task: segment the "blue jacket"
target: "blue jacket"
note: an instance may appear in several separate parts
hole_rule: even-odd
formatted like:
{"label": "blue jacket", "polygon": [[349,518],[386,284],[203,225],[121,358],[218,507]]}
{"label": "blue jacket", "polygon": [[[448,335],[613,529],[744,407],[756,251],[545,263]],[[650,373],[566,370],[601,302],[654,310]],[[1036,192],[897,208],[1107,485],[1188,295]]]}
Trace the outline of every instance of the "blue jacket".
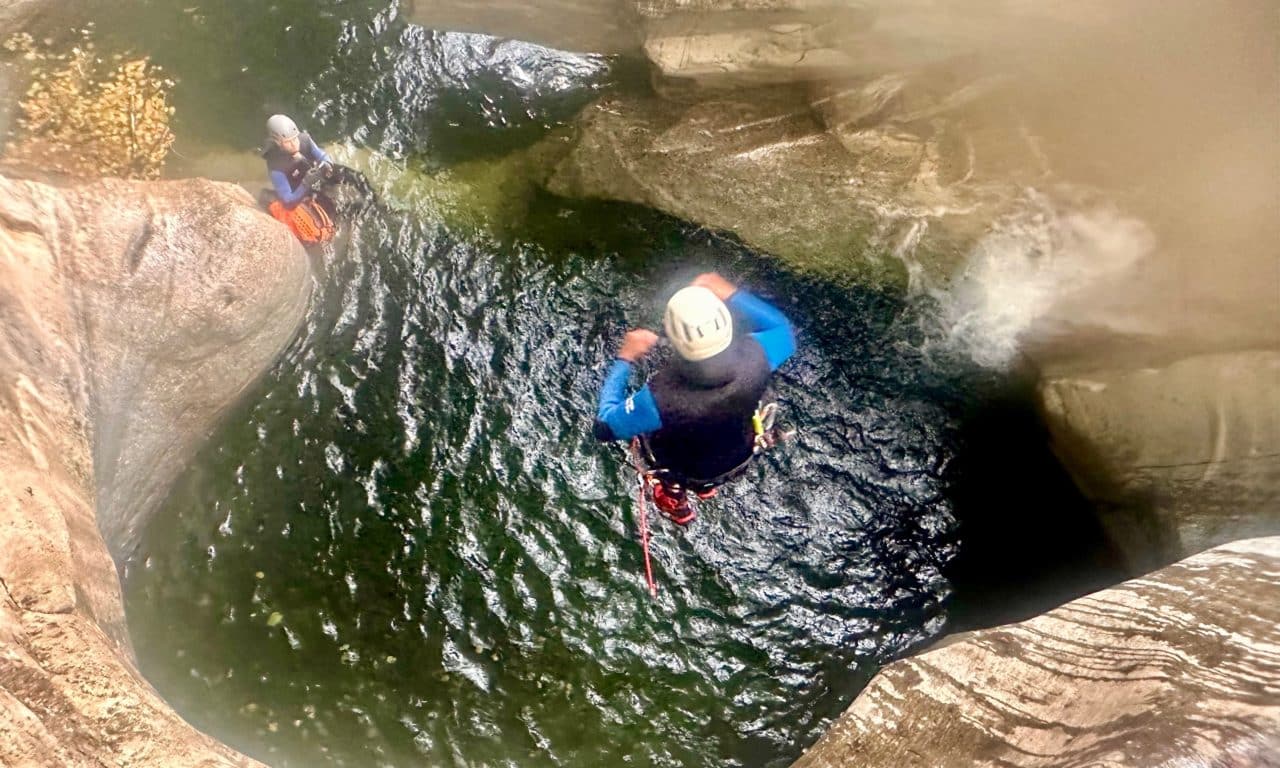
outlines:
{"label": "blue jacket", "polygon": [[287,154],[271,141],[262,154],[268,165],[270,179],[277,197],[290,209],[312,192],[310,187],[301,180],[313,165],[331,161],[329,157],[311,138],[307,132],[301,132],[300,137],[300,159]]}
{"label": "blue jacket", "polygon": [[[606,425],[611,439],[626,440],[636,436],[657,432],[664,426],[663,415],[649,383],[628,396],[626,390],[632,367],[631,363],[616,358],[608,369],[600,391],[597,421]],[[769,372],[774,371],[795,352],[794,330],[783,314],[774,307],[743,289],[739,289],[725,302],[731,312],[749,328],[750,337],[760,344]]]}

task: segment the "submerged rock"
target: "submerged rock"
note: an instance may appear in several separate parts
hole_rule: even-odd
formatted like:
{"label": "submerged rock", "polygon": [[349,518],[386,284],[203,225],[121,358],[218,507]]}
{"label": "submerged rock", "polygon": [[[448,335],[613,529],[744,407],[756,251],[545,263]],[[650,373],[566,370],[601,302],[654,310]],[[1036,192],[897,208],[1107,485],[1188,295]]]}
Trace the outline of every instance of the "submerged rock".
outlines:
{"label": "submerged rock", "polygon": [[1274,766],[1280,743],[1280,538],[1273,537],[1226,544],[1148,575],[1077,600],[1026,622],[970,633],[939,648],[886,666],[794,768],[1002,766],[1025,768],[1070,765],[1141,766],[1195,765]]}
{"label": "submerged rock", "polygon": [[393,209],[407,212],[423,221],[442,221],[452,232],[473,234],[484,233],[499,235],[519,226],[526,214],[529,200],[537,190],[539,179],[545,178],[559,148],[551,143],[527,149],[519,149],[497,158],[484,158],[459,162],[444,168],[432,169],[411,161],[397,161],[367,150],[346,145],[329,149],[336,160],[364,174],[375,190],[380,201]]}
{"label": "submerged rock", "polygon": [[0,712],[0,764],[40,766],[258,765],[187,726],[141,678],[131,660],[117,571],[107,546],[119,556],[128,552],[142,524],[218,417],[278,355],[299,326],[311,286],[307,256],[289,232],[257,209],[249,195],[234,187],[196,180],[162,183],[108,181],[65,189],[0,177],[0,472]]}
{"label": "submerged rock", "polygon": [[1280,533],[1280,352],[1269,350],[1194,356],[1162,367],[1095,371],[1048,378],[1039,386],[1042,407],[1055,450],[1080,487],[1099,506],[1099,516],[1111,539],[1137,568],[1147,568],[1241,537]]}

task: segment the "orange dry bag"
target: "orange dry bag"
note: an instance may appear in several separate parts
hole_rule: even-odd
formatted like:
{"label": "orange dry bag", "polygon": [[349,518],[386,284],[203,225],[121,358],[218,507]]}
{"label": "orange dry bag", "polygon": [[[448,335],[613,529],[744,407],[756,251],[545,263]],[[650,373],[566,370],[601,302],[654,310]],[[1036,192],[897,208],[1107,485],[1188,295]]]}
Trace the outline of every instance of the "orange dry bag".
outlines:
{"label": "orange dry bag", "polygon": [[313,196],[302,201],[291,209],[285,207],[278,199],[269,204],[268,211],[273,217],[286,224],[304,245],[314,245],[328,242],[335,236],[336,228],[332,215],[323,203]]}

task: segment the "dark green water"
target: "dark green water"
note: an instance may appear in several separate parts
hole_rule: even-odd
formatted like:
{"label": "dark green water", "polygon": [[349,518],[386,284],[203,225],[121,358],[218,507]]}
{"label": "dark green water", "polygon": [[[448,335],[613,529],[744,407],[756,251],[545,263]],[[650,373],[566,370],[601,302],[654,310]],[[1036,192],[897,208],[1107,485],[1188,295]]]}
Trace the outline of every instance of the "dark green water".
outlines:
{"label": "dark green water", "polygon": [[[1051,462],[1015,379],[976,367],[931,336],[931,303],[807,280],[723,238],[642,209],[533,196],[499,235],[454,231],[428,210],[379,207],[366,212],[347,246],[318,261],[317,299],[301,337],[197,457],[148,531],[125,577],[130,625],[143,672],[191,723],[275,766],[783,766],[814,740],[881,664],[957,625],[1014,615],[1075,588],[1067,583],[1026,587],[1094,533],[1074,520],[1080,501]],[[326,141],[340,138],[428,168],[492,161],[539,138],[604,89],[641,87],[629,64],[405,27],[388,11],[342,2],[153,2],[90,6],[102,44],[147,51],[178,77],[180,146],[254,146],[265,114],[287,108]],[[588,433],[602,369],[626,326],[657,324],[663,295],[705,269],[717,269],[776,301],[801,328],[800,351],[779,376],[776,393],[801,436],[720,495],[687,530],[655,522],[656,601],[645,591],[629,473],[616,449],[595,444]]]}
{"label": "dark green water", "polygon": [[723,495],[688,531],[657,524],[654,552],[661,589],[655,602],[644,589],[627,471],[586,433],[600,366],[628,316],[655,315],[653,289],[714,263],[769,293],[806,296],[788,307],[805,326],[845,326],[851,298],[773,275],[748,254],[688,237],[678,226],[635,210],[596,211],[626,219],[653,243],[630,250],[544,251],[530,244],[497,250],[457,242],[418,223],[403,223],[336,270],[312,331],[196,463],[150,531],[129,583],[130,622],[145,671],[198,724],[279,765],[312,765],[327,753],[334,764],[585,765],[760,765],[792,758],[881,661],[938,632],[948,587],[939,570],[956,548],[942,477],[956,428],[941,383],[895,334],[902,307],[874,295],[852,300],[864,326],[858,333],[806,334],[806,348],[778,387],[804,437]]}

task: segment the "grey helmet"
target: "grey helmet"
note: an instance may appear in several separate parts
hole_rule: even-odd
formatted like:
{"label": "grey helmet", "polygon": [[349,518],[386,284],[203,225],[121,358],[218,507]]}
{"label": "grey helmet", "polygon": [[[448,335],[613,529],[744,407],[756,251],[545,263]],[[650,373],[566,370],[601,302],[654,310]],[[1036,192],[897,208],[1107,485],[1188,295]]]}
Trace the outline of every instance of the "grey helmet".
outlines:
{"label": "grey helmet", "polygon": [[267,130],[270,138],[278,144],[283,141],[295,138],[299,135],[299,130],[295,122],[287,116],[282,114],[271,115],[267,122]]}

